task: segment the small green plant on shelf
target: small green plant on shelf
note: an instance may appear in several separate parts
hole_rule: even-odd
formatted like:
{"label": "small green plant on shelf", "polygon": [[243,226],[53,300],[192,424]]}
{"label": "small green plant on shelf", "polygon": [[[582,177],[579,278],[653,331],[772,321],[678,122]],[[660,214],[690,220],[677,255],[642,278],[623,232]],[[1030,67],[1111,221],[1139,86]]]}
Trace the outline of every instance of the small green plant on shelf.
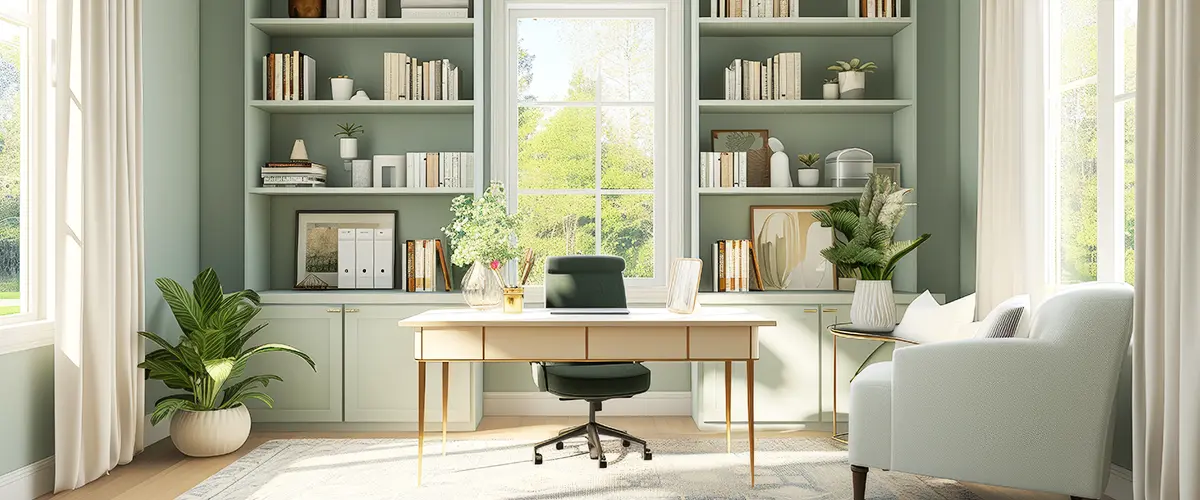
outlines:
{"label": "small green plant on shelf", "polygon": [[362,134],[365,130],[362,125],[351,123],[345,123],[341,124],[338,124],[339,131],[334,134],[334,137],[349,138],[356,138],[356,136]]}
{"label": "small green plant on shelf", "polygon": [[351,77],[347,75],[336,75],[329,78],[332,80],[333,79],[350,79]]}
{"label": "small green plant on shelf", "polygon": [[826,84],[837,84],[838,82],[838,78],[839,77],[835,76],[830,78],[825,78],[823,83]]}
{"label": "small green plant on shelf", "polygon": [[821,158],[820,154],[816,153],[810,153],[806,154],[798,154],[798,160],[806,166],[811,168]]}
{"label": "small green plant on shelf", "polygon": [[[830,65],[827,69],[831,71],[844,72],[855,72],[872,73],[878,68],[875,62],[863,62],[858,58],[854,58],[849,61],[837,61],[832,65]],[[834,83],[827,80],[826,83]]]}

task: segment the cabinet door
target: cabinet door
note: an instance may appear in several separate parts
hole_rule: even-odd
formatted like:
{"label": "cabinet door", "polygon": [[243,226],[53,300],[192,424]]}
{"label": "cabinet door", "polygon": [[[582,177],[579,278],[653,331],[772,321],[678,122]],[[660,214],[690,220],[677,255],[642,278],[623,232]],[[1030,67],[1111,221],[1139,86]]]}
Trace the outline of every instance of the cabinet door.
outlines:
{"label": "cabinet door", "polygon": [[[814,422],[819,419],[820,403],[819,337],[820,317],[818,305],[738,305],[750,311],[777,320],[777,327],[759,327],[758,334],[760,359],[755,363],[755,421],[759,423],[791,423]],[[693,395],[702,395],[701,418],[705,423],[724,423],[725,413],[724,362],[706,362],[701,364],[700,388]],[[745,362],[733,362],[731,419],[738,422],[746,422],[746,391]]]}
{"label": "cabinet door", "polygon": [[[389,305],[363,306],[348,305],[345,313],[346,351],[346,422],[399,422],[416,424],[418,403],[417,363],[414,359],[414,329],[396,326],[401,319],[429,310],[430,306],[393,306]],[[473,411],[477,393],[472,363],[451,363],[448,409],[448,421],[474,427]],[[426,363],[426,415],[427,429],[440,429],[442,392],[442,363]]]}
{"label": "cabinet door", "polygon": [[[848,420],[850,383],[856,372],[876,349],[883,345],[882,355],[889,353],[895,347],[889,343],[855,339],[837,338],[836,378],[838,413],[839,422]],[[833,336],[828,329],[833,324],[850,322],[850,305],[826,305],[821,308],[821,367],[822,377],[821,402],[823,422],[832,422],[834,378]],[[897,318],[901,318],[907,305],[897,306]]]}
{"label": "cabinet door", "polygon": [[265,306],[252,325],[265,322],[270,324],[252,338],[248,345],[279,343],[290,345],[308,354],[316,363],[315,373],[304,361],[288,353],[273,352],[257,355],[249,361],[246,370],[246,375],[275,374],[282,378],[283,382],[273,382],[262,390],[274,399],[274,408],[267,408],[257,400],[247,403],[255,422],[342,422],[342,315],[340,306],[273,305]]}

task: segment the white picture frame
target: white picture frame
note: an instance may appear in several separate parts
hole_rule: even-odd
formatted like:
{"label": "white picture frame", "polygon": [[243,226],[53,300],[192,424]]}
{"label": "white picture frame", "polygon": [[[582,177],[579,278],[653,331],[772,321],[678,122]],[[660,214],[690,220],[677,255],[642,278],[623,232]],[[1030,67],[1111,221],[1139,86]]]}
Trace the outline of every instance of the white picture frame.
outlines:
{"label": "white picture frame", "polygon": [[682,314],[690,314],[694,312],[697,302],[703,265],[703,260],[693,258],[677,258],[673,261],[669,279],[666,308],[671,312]]}
{"label": "white picture frame", "polygon": [[[336,289],[338,282],[338,229],[349,228],[391,229],[393,235],[397,235],[398,211],[393,210],[367,211],[317,211],[301,210],[296,212],[295,240],[296,272],[293,283],[298,283],[312,274]],[[393,258],[400,253],[393,249]],[[398,235],[392,241],[400,241]]]}

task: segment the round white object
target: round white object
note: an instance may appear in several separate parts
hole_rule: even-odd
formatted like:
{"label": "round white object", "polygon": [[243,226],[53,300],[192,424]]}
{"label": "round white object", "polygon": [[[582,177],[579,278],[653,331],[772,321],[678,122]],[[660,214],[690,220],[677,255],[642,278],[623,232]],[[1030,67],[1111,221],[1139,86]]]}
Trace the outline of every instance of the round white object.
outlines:
{"label": "round white object", "polygon": [[358,138],[348,138],[344,137],[340,139],[340,158],[348,160],[358,158]]}
{"label": "round white object", "polygon": [[838,83],[827,83],[822,86],[823,94],[823,99],[828,100],[835,100],[839,99],[840,92]]}
{"label": "round white object", "polygon": [[353,94],[354,82],[353,78],[331,78],[330,81],[333,100],[340,100],[342,101],[349,100]]}
{"label": "round white object", "polygon": [[170,425],[170,431],[172,442],[181,453],[194,457],[209,457],[227,454],[237,450],[246,442],[251,428],[251,418],[247,408],[243,405],[228,409],[196,412],[180,410],[173,414]]}
{"label": "round white object", "polygon": [[371,100],[364,90],[359,90],[349,99],[352,101],[367,101]]}

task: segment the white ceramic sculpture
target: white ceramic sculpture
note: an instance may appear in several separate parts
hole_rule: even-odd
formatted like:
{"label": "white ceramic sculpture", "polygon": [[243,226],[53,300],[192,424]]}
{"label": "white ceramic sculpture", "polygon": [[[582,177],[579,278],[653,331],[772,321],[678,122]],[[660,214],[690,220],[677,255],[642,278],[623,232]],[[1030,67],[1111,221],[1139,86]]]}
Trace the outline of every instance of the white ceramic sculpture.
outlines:
{"label": "white ceramic sculpture", "polygon": [[784,145],[776,138],[772,137],[768,139],[768,144],[773,153],[770,158],[770,186],[774,188],[777,187],[792,187],[792,181],[789,166],[789,160],[784,150]]}

